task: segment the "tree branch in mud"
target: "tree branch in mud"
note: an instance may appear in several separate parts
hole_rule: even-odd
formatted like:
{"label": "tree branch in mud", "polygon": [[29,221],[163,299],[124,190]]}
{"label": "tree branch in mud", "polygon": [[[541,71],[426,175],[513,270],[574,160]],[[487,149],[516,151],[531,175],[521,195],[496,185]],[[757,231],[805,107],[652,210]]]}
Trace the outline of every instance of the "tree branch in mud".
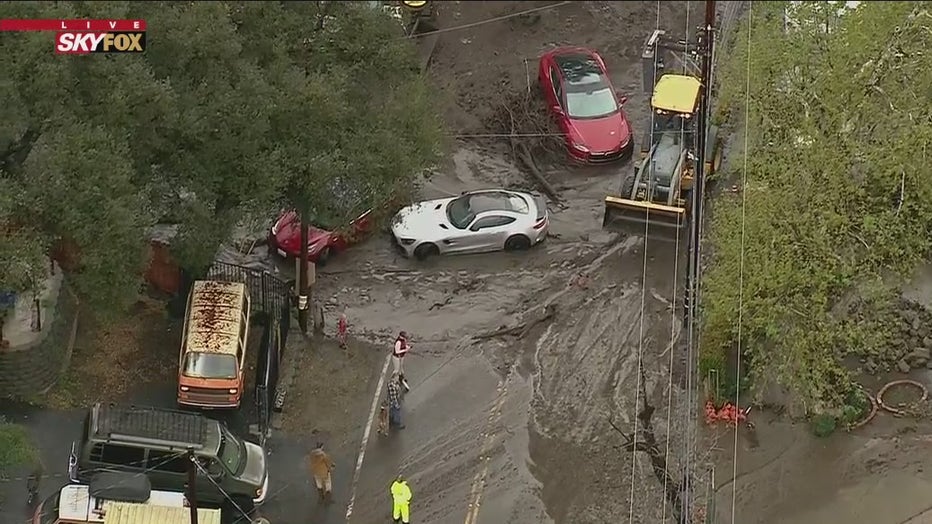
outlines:
{"label": "tree branch in mud", "polygon": [[448,296],[442,302],[436,302],[429,307],[429,312],[443,307],[450,304],[457,295],[464,291],[469,292],[474,290],[479,286],[480,282],[476,279],[471,279],[464,282],[458,282],[456,286]]}
{"label": "tree branch in mud", "polygon": [[502,327],[493,331],[478,334],[473,336],[473,340],[482,340],[511,335],[517,338],[523,338],[532,328],[541,323],[552,319],[555,315],[558,307],[554,304],[548,304],[544,309],[543,314],[537,318],[531,321],[521,323],[516,326],[510,327]]}
{"label": "tree branch in mud", "polygon": [[672,511],[675,522],[682,522],[683,512],[681,497],[682,483],[675,480],[674,476],[668,470],[666,456],[658,444],[652,422],[652,418],[656,409],[649,403],[646,387],[646,378],[643,368],[639,371],[641,375],[641,395],[643,399],[643,407],[636,415],[641,424],[637,433],[627,433],[623,431],[609,417],[608,422],[613,429],[623,437],[625,443],[620,447],[629,452],[643,452],[648,455],[654,474],[661,486],[665,491],[664,495],[672,507]]}
{"label": "tree branch in mud", "polygon": [[511,144],[517,157],[525,166],[528,171],[533,177],[551,200],[558,204],[563,204],[562,198],[554,187],[546,179],[540,170],[537,166],[533,156],[525,144],[519,142],[512,138]]}

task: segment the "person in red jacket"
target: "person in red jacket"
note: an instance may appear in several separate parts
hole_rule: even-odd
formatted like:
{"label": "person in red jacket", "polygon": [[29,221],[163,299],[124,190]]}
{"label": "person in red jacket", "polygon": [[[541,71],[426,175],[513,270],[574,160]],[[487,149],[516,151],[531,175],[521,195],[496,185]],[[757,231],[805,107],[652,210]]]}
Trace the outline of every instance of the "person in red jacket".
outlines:
{"label": "person in red jacket", "polygon": [[410,390],[404,374],[404,359],[411,347],[408,341],[408,337],[406,331],[401,331],[395,341],[392,356],[393,369],[394,373],[398,375],[399,383],[404,387],[406,391]]}

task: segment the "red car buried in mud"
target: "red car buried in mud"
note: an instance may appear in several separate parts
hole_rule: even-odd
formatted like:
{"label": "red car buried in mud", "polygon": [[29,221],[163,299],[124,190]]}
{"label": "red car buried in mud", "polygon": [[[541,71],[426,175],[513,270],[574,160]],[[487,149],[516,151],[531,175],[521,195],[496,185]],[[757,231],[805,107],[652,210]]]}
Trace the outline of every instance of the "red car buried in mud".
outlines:
{"label": "red car buried in mud", "polygon": [[[356,243],[371,231],[371,209],[358,217],[340,232],[335,232],[313,225],[308,225],[308,235],[309,261],[319,265],[324,265],[334,255]],[[301,246],[300,218],[295,210],[284,210],[269,231],[268,242],[270,252],[274,252],[284,258],[300,256]]]}
{"label": "red car buried in mud", "polygon": [[610,80],[603,60],[596,51],[580,47],[565,47],[552,50],[542,55],[539,62],[539,83],[552,114],[556,120],[564,137],[569,154],[576,161],[593,164],[609,162],[629,157],[633,150],[634,142],[628,120],[622,108],[628,98],[615,92]]}

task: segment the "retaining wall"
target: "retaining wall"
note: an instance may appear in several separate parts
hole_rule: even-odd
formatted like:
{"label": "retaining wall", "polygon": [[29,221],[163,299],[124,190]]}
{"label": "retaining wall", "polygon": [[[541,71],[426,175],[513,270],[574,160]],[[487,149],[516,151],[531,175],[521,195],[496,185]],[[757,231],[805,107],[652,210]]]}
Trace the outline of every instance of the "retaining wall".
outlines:
{"label": "retaining wall", "polygon": [[26,398],[47,392],[56,382],[69,365],[74,345],[78,323],[78,300],[64,282],[60,287],[55,306],[48,308],[47,318],[43,320],[48,328],[31,342],[17,346],[0,349],[0,398],[5,397]]}

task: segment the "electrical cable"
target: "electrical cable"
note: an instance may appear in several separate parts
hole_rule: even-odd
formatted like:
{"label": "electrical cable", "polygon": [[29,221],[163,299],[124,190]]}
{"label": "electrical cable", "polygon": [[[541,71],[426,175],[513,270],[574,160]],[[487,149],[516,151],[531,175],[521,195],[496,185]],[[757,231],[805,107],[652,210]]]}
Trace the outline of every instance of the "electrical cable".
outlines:
{"label": "electrical cable", "polygon": [[206,478],[242,516],[239,518],[245,518],[251,521],[251,516],[220,486],[210,475],[200,463],[192,458],[191,461],[195,466]]}
{"label": "electrical cable", "polygon": [[[646,307],[646,300],[648,249],[650,211],[648,207],[645,213],[645,221],[640,304],[637,353],[636,380],[632,439],[629,506],[628,524],[633,524],[634,520],[635,479],[638,435],[638,419],[643,366],[642,358],[644,327],[644,315]],[[653,164],[649,157],[645,164],[648,171],[648,194],[650,194],[650,185],[653,173]],[[660,31],[660,17],[661,9],[660,0],[656,1],[656,13],[655,30]],[[650,134],[647,138],[651,143],[653,139],[655,117],[655,112],[651,109],[650,126]],[[659,53],[655,50],[654,57],[654,83],[656,83],[656,77]]]}
{"label": "electrical cable", "polygon": [[533,137],[564,137],[567,135],[563,133],[481,133],[477,134],[452,134],[447,136],[457,139],[474,138],[504,138]]}
{"label": "electrical cable", "polygon": [[437,34],[455,31],[479,26],[525,15],[546,10],[557,8],[569,4],[576,2],[564,1],[562,2],[525,10],[480,21],[447,28],[443,28],[416,34],[410,35],[402,37],[408,39],[417,38]]}
{"label": "electrical cable", "polygon": [[[676,280],[679,269],[680,234],[677,234],[675,242],[674,257],[674,268],[673,273],[674,277],[672,297],[671,320],[671,328],[669,348],[670,353],[667,390],[668,391],[667,410],[666,437],[664,457],[664,463],[669,465],[670,447],[672,430],[671,425],[673,409],[673,374],[675,359],[674,345],[676,336],[677,310],[676,306],[677,290],[677,284]],[[686,2],[685,27],[686,25],[683,67],[683,73],[685,76],[688,72],[687,66],[689,57],[690,2]],[[666,495],[668,486],[669,476],[664,476],[663,489],[662,524],[666,524],[668,499]],[[685,120],[681,119],[680,140],[681,145],[686,143],[686,125]],[[678,218],[677,231],[681,225]]]}
{"label": "electrical cable", "polygon": [[[740,397],[740,393],[743,310],[743,290],[745,263],[746,218],[747,184],[749,130],[750,78],[752,46],[752,7],[749,1],[747,17],[748,21],[745,107],[744,134],[744,151],[742,180],[741,227],[739,273],[738,321],[737,332],[735,394],[735,408],[738,409]],[[733,478],[737,478],[738,460],[738,424],[736,419],[735,424],[733,459]],[[737,482],[732,482],[732,491],[731,523],[735,524],[736,508]]]}
{"label": "electrical cable", "polygon": [[[117,487],[125,484],[132,479],[145,475],[149,472],[171,461],[185,456],[187,452],[185,451],[165,457],[162,461],[152,466],[144,468],[142,471],[134,473],[125,472],[117,469],[101,468],[97,468],[88,471],[121,473],[128,476],[123,477],[120,481],[114,483],[103,488],[105,490]],[[125,464],[128,466],[147,462],[147,460],[137,461]],[[43,507],[43,517],[45,514],[46,508]],[[31,523],[32,519],[26,521]],[[90,486],[90,481],[86,485]],[[63,488],[58,488],[58,492]],[[55,511],[57,517],[57,508]]]}
{"label": "electrical cable", "polygon": [[[103,487],[104,490],[108,490],[128,483],[132,479],[146,475],[150,472],[169,462],[169,461],[184,457],[187,452],[181,452],[166,457],[158,463],[145,468],[141,471],[133,473],[122,471],[118,469],[100,468],[96,468],[90,471],[120,473],[125,475],[117,482],[115,482],[110,485]],[[128,465],[139,464],[146,461],[135,461],[135,462],[125,464]]]}

